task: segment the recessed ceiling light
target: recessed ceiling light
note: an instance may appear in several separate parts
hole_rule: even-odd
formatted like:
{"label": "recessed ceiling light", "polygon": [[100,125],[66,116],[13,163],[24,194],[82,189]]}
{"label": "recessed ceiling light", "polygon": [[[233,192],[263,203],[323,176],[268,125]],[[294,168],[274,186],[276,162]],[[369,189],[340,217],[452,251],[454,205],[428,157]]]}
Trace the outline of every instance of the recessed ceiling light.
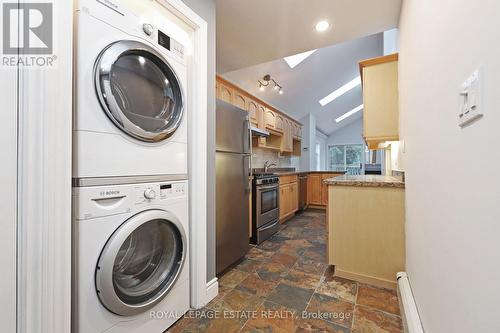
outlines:
{"label": "recessed ceiling light", "polygon": [[363,104],[359,106],[350,111],[339,117],[336,120],[335,119],[336,123],[338,123],[351,116],[359,111],[363,109],[364,105]]}
{"label": "recessed ceiling light", "polygon": [[295,67],[310,56],[315,52],[318,50],[316,49],[313,50],[294,55],[286,57],[284,59],[287,63],[289,66],[289,67],[293,69]]}
{"label": "recessed ceiling light", "polygon": [[323,106],[327,105],[328,104],[354,88],[359,85],[361,84],[361,79],[359,75],[358,77],[357,77],[341,87],[331,93],[327,96],[320,100],[319,103]]}
{"label": "recessed ceiling light", "polygon": [[330,25],[328,21],[324,20],[321,21],[320,21],[316,24],[315,28],[317,32],[323,32],[329,29]]}

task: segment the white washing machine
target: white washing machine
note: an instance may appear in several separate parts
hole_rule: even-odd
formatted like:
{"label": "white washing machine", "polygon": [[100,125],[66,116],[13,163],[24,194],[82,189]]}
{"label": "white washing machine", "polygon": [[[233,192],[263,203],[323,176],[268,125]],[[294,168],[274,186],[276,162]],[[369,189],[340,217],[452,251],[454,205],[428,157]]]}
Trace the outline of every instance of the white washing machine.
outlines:
{"label": "white washing machine", "polygon": [[133,13],[116,0],[79,0],[76,15],[75,55],[75,103],[73,133],[74,140],[73,177],[78,179],[91,178],[176,174],[187,175],[187,118],[189,113],[187,109],[187,59],[184,45],[178,40],[190,41],[187,32],[174,23],[174,18],[169,20],[169,12],[149,18]]}
{"label": "white washing machine", "polygon": [[82,187],[73,189],[73,258],[72,333],[128,332],[141,333],[162,333],[187,311],[190,303],[188,246],[189,242],[188,209],[188,181],[172,181],[168,182],[127,185]]}

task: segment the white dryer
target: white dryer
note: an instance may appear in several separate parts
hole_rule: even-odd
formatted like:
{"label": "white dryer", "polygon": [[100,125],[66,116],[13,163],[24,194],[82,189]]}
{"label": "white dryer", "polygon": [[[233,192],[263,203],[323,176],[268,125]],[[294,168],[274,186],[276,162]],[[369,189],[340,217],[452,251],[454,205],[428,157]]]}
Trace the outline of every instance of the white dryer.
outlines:
{"label": "white dryer", "polygon": [[168,13],[149,18],[133,13],[116,0],[79,0],[76,13],[75,58],[75,100],[73,133],[74,143],[73,178],[84,178],[163,175],[168,174],[187,175],[187,118],[189,113],[187,107],[187,61],[184,50],[187,46],[178,41],[189,42],[189,34],[176,24],[174,18],[169,19]]}
{"label": "white dryer", "polygon": [[101,186],[74,188],[73,197],[74,208],[73,229],[73,254],[74,262],[73,271],[72,324],[74,333],[127,332],[162,333],[189,309],[189,264],[188,247],[189,242],[187,181],[169,182],[111,186]]}

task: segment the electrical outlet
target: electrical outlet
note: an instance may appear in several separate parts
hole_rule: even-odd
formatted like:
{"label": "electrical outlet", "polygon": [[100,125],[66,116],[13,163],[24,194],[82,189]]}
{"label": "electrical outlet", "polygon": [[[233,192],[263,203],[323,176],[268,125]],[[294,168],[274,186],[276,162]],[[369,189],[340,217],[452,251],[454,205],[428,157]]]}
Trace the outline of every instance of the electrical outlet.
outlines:
{"label": "electrical outlet", "polygon": [[479,119],[483,116],[482,103],[482,99],[483,89],[482,85],[483,77],[482,69],[480,68],[475,70],[469,78],[461,84],[459,96],[460,96],[459,115],[458,114],[459,122],[459,126],[463,128],[464,127]]}

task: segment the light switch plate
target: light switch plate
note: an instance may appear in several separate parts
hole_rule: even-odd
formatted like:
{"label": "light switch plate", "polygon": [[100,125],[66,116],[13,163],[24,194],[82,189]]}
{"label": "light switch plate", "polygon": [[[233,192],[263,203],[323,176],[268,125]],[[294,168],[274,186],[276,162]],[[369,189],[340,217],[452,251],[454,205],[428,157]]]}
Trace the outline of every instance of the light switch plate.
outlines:
{"label": "light switch plate", "polygon": [[482,69],[480,68],[473,72],[469,78],[461,84],[459,94],[460,98],[459,113],[458,117],[459,119],[459,126],[464,127],[479,119],[483,116],[482,104],[483,84],[482,85],[483,77]]}

